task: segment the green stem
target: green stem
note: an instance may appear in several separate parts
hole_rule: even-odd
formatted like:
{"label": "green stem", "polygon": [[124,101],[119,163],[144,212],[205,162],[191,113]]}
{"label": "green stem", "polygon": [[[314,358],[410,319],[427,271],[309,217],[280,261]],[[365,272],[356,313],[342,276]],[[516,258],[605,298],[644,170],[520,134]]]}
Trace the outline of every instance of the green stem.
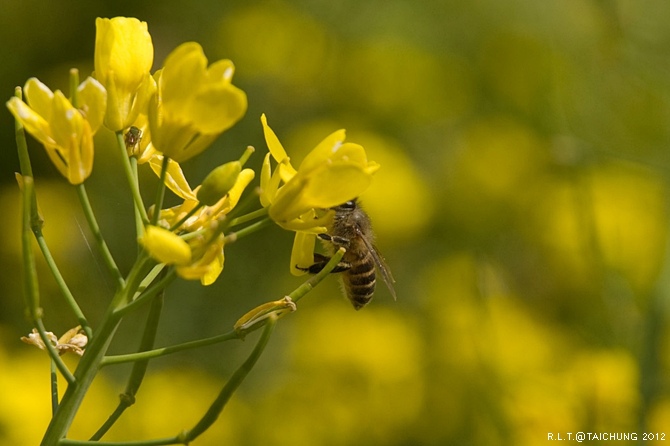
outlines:
{"label": "green stem", "polygon": [[290,294],[289,295],[294,302],[297,302],[313,289],[316,285],[329,275],[334,268],[338,265],[343,256],[346,251],[344,248],[340,247],[331,258],[323,269],[308,280]]}
{"label": "green stem", "polygon": [[[144,223],[142,218],[142,214],[136,206],[134,206],[135,224],[137,238],[143,233],[144,229]],[[129,159],[131,175],[133,179],[133,183],[137,187],[139,187],[138,178],[138,173],[137,158],[133,157]]]}
{"label": "green stem", "polygon": [[[15,134],[21,174],[24,176],[28,176],[32,177],[33,175],[31,164],[28,152],[27,144],[25,136],[24,128],[19,120],[15,120]],[[15,87],[15,96],[20,99],[22,99],[22,91],[21,87]]]}
{"label": "green stem", "polygon": [[51,394],[52,416],[56,412],[58,405],[58,386],[57,373],[57,369],[56,365],[54,361],[50,361],[50,380]]}
{"label": "green stem", "polygon": [[36,239],[47,265],[56,281],[57,285],[67,304],[76,316],[79,323],[89,339],[92,337],[92,330],[86,318],[60,272],[58,267],[55,262],[49,248],[43,235],[41,229],[34,230]]}
{"label": "green stem", "polygon": [[[134,363],[125,391],[120,397],[119,403],[116,409],[96,433],[91,438],[91,440],[99,440],[114,424],[126,409],[135,403],[135,397],[144,378],[148,365],[148,360],[142,360]],[[159,296],[151,301],[152,303],[138,351],[142,352],[153,348],[158,327],[160,316],[163,307],[164,287]]]}
{"label": "green stem", "polygon": [[198,348],[235,339],[239,339],[238,333],[234,330],[223,334],[211,337],[183,343],[171,346],[131,354],[108,356],[104,357],[101,363],[101,366],[113,365],[144,360],[152,359],[186,350]]}
{"label": "green stem", "polygon": [[115,310],[115,315],[121,317],[137,308],[153,298],[164,290],[170,283],[176,279],[176,269],[171,269],[168,273],[163,275],[159,281],[145,289],[129,303]]}
{"label": "green stem", "polygon": [[165,179],[169,164],[170,158],[164,155],[163,158],[159,183],[154,206],[154,211],[151,220],[151,225],[156,225],[158,221],[162,207],[164,199],[165,191]]}
{"label": "green stem", "polygon": [[80,361],[74,375],[76,381],[68,385],[60,404],[45,433],[41,445],[46,446],[56,445],[67,433],[77,411],[100,367],[100,363],[122,318],[114,314],[114,309],[128,302],[135,293],[143,278],[149,271],[153,263],[147,255],[141,253],[132,268],[123,288],[119,289],[112,300],[102,321]]}
{"label": "green stem", "polygon": [[276,317],[269,318],[259,339],[255,347],[247,359],[233,374],[205,414],[201,419],[192,429],[179,435],[184,444],[188,444],[209,428],[216,420],[235,391],[240,385],[254,366],[264,350],[268,342],[276,323]]}
{"label": "green stem", "polygon": [[58,443],[59,446],[161,446],[177,444],[182,444],[178,436],[173,437],[160,439],[147,440],[129,441],[113,442],[115,441],[105,442],[91,441],[79,440],[61,439]]}
{"label": "green stem", "polygon": [[117,289],[121,289],[124,285],[124,280],[104,239],[101,232],[94,213],[90,204],[84,184],[83,183],[76,186],[81,205],[90,229],[94,236],[106,266],[113,278],[117,283]]}
{"label": "green stem", "polygon": [[33,178],[26,175],[23,179],[23,220],[22,241],[24,280],[24,295],[26,299],[26,306],[32,322],[38,331],[41,339],[53,362],[69,384],[75,383],[75,378],[64,363],[48,337],[42,319],[42,310],[39,305],[39,288],[34,253],[32,247],[33,230],[31,226],[34,197],[34,187]]}
{"label": "green stem", "polygon": [[232,227],[264,216],[268,214],[268,208],[262,208],[257,210],[241,216],[233,219],[229,221],[228,227]]}
{"label": "green stem", "polygon": [[134,175],[132,166],[127,153],[123,132],[121,131],[116,132],[117,141],[117,145],[120,151],[123,166],[135,205],[136,210],[139,214],[142,221],[145,224],[149,222],[147,215],[139,189],[139,186],[136,175]]}
{"label": "green stem", "polygon": [[235,232],[228,233],[225,237],[224,244],[229,244],[234,242],[241,238],[249,235],[271,224],[273,220],[266,218],[261,220],[246,227]]}

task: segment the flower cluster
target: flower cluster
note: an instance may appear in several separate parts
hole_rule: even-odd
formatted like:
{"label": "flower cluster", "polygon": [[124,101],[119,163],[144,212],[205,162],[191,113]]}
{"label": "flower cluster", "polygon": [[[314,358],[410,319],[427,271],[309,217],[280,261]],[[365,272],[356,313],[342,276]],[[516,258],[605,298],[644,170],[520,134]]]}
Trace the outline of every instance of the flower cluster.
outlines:
{"label": "flower cluster", "polygon": [[[248,153],[242,159],[219,166],[197,188],[191,188],[179,164],[201,153],[222,133],[242,118],[247,108],[246,94],[231,83],[235,65],[229,60],[220,60],[209,65],[200,45],[194,42],[183,43],[169,54],[161,68],[152,74],[154,51],[147,24],[134,18],[117,17],[112,19],[97,18],[94,63],[95,71],[68,98],[60,91],[53,92],[37,79],[29,79],[24,90],[25,100],[16,96],[6,103],[13,115],[44,147],[61,174],[75,185],[82,184],[92,172],[94,155],[93,136],[103,125],[109,130],[125,136],[125,153],[139,164],[146,163],[183,202],[169,209],[156,208],[145,214],[144,229],[139,235],[140,244],[159,262],[174,266],[182,278],[199,280],[204,284],[212,284],[223,268],[224,232],[229,226],[228,216],[255,175],[252,169],[242,169]],[[296,232],[290,271],[296,274],[303,273],[295,267],[311,262],[315,234],[327,231],[333,214],[328,209],[358,196],[367,188],[378,165],[368,161],[364,150],[360,145],[344,142],[345,132],[340,130],[328,136],[311,151],[297,169],[292,166],[289,157],[263,115],[261,121],[269,152],[265,158],[260,177],[260,202],[270,219],[282,227]],[[277,163],[273,170],[271,158]]]}

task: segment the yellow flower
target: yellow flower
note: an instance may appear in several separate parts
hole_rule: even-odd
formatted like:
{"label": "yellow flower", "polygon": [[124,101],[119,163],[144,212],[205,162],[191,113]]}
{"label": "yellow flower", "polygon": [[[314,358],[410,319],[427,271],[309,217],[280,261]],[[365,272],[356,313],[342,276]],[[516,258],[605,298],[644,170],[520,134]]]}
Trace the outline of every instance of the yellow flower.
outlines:
{"label": "yellow flower", "polygon": [[21,122],[27,131],[43,144],[49,157],[62,175],[72,184],[80,184],[91,174],[94,154],[93,136],[102,123],[105,111],[107,98],[105,88],[96,79],[88,78],[77,88],[80,109],[75,108],[70,101],[61,91],[52,92],[48,87],[35,78],[31,78],[26,83],[24,93],[27,103],[14,96],[7,102],[7,106],[16,119]]}
{"label": "yellow flower", "polygon": [[130,126],[136,119],[140,111],[145,109],[149,99],[155,89],[155,84],[150,74],[153,61],[153,44],[145,22],[140,22],[137,18],[116,17],[112,19],[96,18],[96,35],[94,61],[95,71],[94,76],[106,87],[108,94],[107,113],[105,117],[105,124],[111,131],[120,131]]}
{"label": "yellow flower", "polygon": [[262,201],[265,206],[270,206],[269,215],[275,222],[288,229],[304,230],[318,225],[313,219],[315,210],[331,208],[357,197],[365,191],[371,183],[373,173],[380,167],[377,163],[369,162],[362,146],[352,143],[345,143],[345,130],[339,130],[328,136],[307,155],[297,170],[292,167],[285,150],[272,130],[268,125],[266,117],[262,115],[261,119],[267,144],[271,155],[280,164],[274,173],[270,176],[269,156],[266,156],[262,172],[261,185]]}
{"label": "yellow flower", "polygon": [[[261,204],[265,207],[269,207],[269,216],[283,228],[296,231],[292,252],[290,270],[293,275],[305,274],[295,266],[309,266],[313,261],[313,253],[316,234],[326,232],[332,217],[332,213],[326,210],[358,197],[367,189],[372,180],[372,176],[379,167],[377,163],[368,161],[366,153],[362,146],[352,143],[344,143],[345,131],[341,130],[334,132],[317,145],[304,159],[297,171],[290,163],[289,157],[276,135],[268,125],[266,117],[262,114],[261,119],[269,152],[266,156],[261,171]],[[270,155],[279,163],[275,171],[271,172]]]}
{"label": "yellow flower", "polygon": [[203,285],[209,285],[217,279],[224,267],[224,236],[219,227],[220,223],[225,221],[225,217],[238,203],[244,190],[256,175],[252,169],[244,169],[237,174],[235,182],[226,195],[211,206],[202,206],[195,196],[202,186],[197,186],[181,205],[160,211],[159,223],[163,226],[173,227],[188,215],[189,217],[174,230],[189,235],[183,238],[161,227],[149,226],[146,230],[159,234],[159,238],[151,234],[148,240],[145,236],[141,242],[153,257],[162,262],[176,265],[176,271],[179,276],[188,280],[200,280]]}
{"label": "yellow flower", "polygon": [[188,42],[179,46],[167,57],[163,69],[156,73],[157,91],[153,97],[149,109],[149,122],[153,143],[156,149],[178,162],[191,158],[206,149],[220,133],[229,128],[243,116],[247,108],[247,98],[244,92],[231,84],[234,68],[230,60],[219,60],[207,68],[208,62],[200,45],[194,42]]}

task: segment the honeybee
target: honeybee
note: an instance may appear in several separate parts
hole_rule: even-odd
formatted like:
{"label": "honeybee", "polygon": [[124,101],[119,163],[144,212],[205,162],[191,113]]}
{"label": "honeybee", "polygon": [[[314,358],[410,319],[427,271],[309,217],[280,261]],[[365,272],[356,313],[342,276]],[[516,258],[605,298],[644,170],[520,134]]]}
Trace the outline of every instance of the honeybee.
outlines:
{"label": "honeybee", "polygon": [[[343,246],[346,250],[341,262],[333,269],[333,273],[341,272],[346,295],[357,311],[369,303],[374,294],[376,282],[376,270],[377,268],[395,301],[396,293],[393,285],[395,281],[382,256],[373,244],[374,235],[369,217],[355,199],[332,208],[335,212],[331,233],[319,234],[319,237],[335,249]],[[322,270],[330,258],[318,253],[314,253],[314,264],[307,268],[298,268],[314,274]]]}

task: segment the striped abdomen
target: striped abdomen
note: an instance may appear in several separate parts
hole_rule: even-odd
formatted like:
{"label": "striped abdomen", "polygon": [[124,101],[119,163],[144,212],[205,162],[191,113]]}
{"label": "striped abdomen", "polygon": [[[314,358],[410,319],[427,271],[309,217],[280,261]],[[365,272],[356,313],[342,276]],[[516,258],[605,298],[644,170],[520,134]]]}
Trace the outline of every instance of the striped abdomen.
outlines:
{"label": "striped abdomen", "polygon": [[351,268],[347,270],[343,273],[343,281],[347,296],[356,310],[358,310],[368,304],[372,298],[375,290],[376,278],[374,257],[367,249],[358,253],[360,255],[353,259],[347,259],[345,253],[345,260],[351,264]]}

